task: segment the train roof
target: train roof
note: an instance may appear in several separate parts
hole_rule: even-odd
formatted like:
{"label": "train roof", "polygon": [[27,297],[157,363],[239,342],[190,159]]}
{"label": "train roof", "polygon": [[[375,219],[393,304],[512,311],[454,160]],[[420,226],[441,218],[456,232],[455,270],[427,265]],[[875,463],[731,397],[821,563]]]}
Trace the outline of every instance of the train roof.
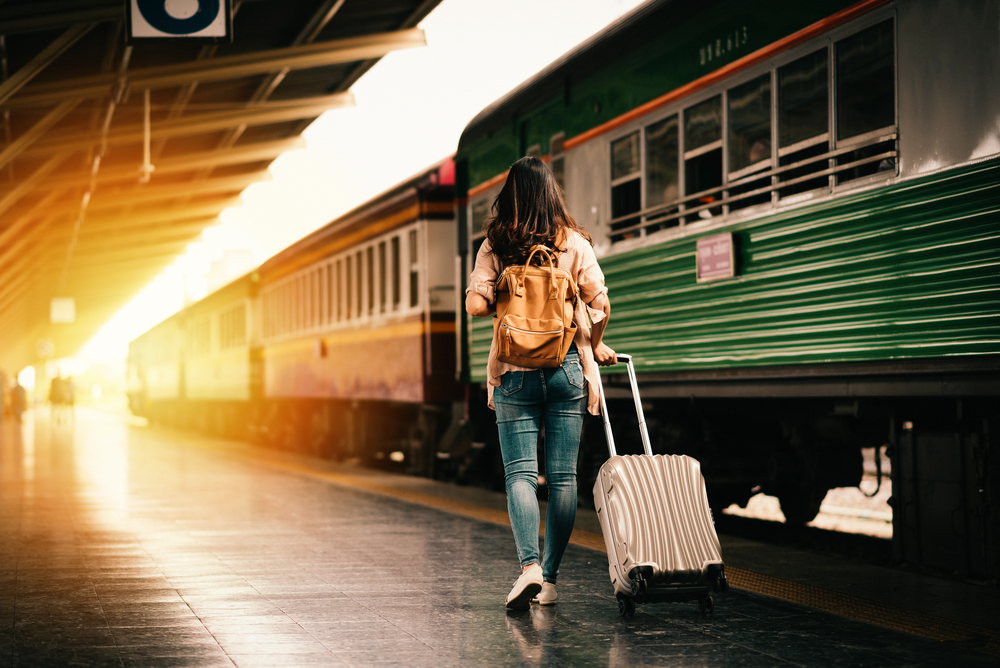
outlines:
{"label": "train roof", "polygon": [[447,202],[451,206],[455,174],[453,155],[420,171],[335,219],[326,225],[295,242],[263,263],[259,269],[261,277],[265,279],[283,275],[301,264],[308,263],[327,250],[331,245],[346,234],[360,232],[364,236],[364,228],[370,223],[411,205],[414,198],[422,194],[429,199]]}
{"label": "train roof", "polygon": [[461,136],[458,147],[459,153],[476,139],[508,126],[512,118],[557,96],[565,95],[570,82],[578,81],[592,74],[597,70],[663,33],[663,26],[682,22],[698,14],[705,13],[722,0],[650,0],[612,23],[565,54],[517,87],[484,109],[469,122]]}
{"label": "train roof", "polygon": [[563,150],[573,149],[654,110],[694,94],[820,34],[890,2],[886,0],[819,0],[807,3],[782,0],[651,0],[613,23],[480,112],[465,128],[458,145],[459,197],[477,194],[500,182],[510,164],[536,147],[542,155],[551,152],[550,142],[561,135]]}

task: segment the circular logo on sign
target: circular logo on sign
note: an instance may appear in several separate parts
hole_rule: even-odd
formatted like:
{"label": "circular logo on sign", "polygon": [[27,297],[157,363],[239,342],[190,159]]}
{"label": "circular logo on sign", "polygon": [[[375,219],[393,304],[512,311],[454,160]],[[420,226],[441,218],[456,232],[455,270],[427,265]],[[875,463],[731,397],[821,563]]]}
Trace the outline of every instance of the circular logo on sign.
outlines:
{"label": "circular logo on sign", "polygon": [[137,0],[138,7],[142,15],[151,26],[163,32],[176,35],[188,35],[203,30],[213,23],[219,12],[219,0]]}

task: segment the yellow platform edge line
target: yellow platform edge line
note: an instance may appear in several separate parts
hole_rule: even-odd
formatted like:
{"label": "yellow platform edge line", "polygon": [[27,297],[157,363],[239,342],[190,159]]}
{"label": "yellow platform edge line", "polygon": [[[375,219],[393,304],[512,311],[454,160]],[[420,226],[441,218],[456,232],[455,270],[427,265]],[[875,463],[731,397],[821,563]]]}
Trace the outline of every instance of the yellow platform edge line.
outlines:
{"label": "yellow platform edge line", "polygon": [[[966,642],[981,643],[977,650],[988,655],[1000,657],[1000,634],[993,630],[851,595],[832,591],[727,565],[726,573],[732,587],[830,613],[852,620],[941,642]],[[326,481],[342,487],[373,493],[472,519],[510,527],[508,513],[465,502],[400,488],[344,473],[320,470],[256,452],[241,451],[223,446],[208,446],[246,457],[288,472]],[[571,544],[607,554],[603,536],[575,528],[570,539]],[[205,448],[205,441],[183,439]],[[544,532],[543,520],[539,531]]]}

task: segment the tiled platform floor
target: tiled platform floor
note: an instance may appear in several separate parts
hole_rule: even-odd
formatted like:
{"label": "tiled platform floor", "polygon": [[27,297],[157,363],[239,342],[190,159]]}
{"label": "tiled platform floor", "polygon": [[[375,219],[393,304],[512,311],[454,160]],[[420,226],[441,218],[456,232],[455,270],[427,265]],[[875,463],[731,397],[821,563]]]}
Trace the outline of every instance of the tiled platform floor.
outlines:
{"label": "tiled platform floor", "polygon": [[996,665],[996,660],[963,645],[940,643],[848,620],[767,597],[734,590],[717,598],[714,617],[701,617],[695,604],[641,606],[634,620],[622,621],[612,598],[604,554],[571,545],[563,565],[557,607],[507,614],[502,601],[517,572],[512,539],[507,528],[345,488],[244,457],[191,436],[130,425],[120,417],[78,409],[75,424],[53,424],[41,409],[19,430],[8,419],[0,430],[0,667],[7,666],[485,666],[881,666]]}

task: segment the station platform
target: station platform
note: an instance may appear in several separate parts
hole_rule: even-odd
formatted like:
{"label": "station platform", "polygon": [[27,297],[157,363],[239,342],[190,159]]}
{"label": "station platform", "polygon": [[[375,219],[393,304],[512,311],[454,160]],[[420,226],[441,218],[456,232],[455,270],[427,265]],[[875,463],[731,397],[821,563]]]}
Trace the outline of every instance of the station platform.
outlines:
{"label": "station platform", "polygon": [[640,605],[633,619],[622,620],[610,586],[602,539],[594,513],[583,510],[560,572],[558,605],[507,613],[503,601],[518,571],[503,495],[296,456],[245,444],[150,427],[126,415],[78,407],[75,415],[53,419],[46,408],[35,408],[20,426],[8,417],[0,427],[0,666],[239,666],[433,666],[996,666],[1000,657],[1000,621],[993,588],[721,535],[732,590],[715,596],[715,613],[702,616],[696,603]]}

